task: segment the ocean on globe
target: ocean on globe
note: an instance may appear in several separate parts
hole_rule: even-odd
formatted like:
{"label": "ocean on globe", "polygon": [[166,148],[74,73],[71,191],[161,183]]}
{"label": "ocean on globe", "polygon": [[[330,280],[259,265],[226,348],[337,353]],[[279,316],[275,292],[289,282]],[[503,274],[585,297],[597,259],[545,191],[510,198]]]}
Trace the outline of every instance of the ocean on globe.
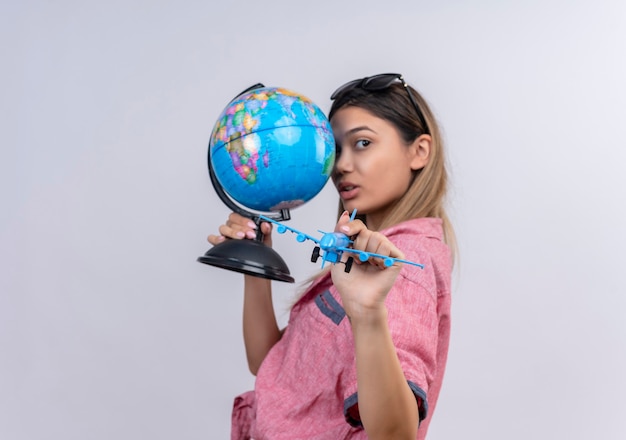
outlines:
{"label": "ocean on globe", "polygon": [[329,121],[321,110],[309,99],[302,95],[286,89],[277,87],[264,87],[253,90],[238,97],[227,105],[219,117],[212,132],[209,147],[209,159],[218,181],[226,193],[238,203],[253,210],[269,212],[295,208],[307,202],[320,192],[330,176],[335,160],[335,144]]}

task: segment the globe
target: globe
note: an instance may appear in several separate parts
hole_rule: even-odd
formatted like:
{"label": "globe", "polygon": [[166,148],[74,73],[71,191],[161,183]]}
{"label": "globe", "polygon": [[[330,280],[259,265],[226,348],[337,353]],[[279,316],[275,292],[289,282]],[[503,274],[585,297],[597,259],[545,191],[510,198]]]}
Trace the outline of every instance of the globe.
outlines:
{"label": "globe", "polygon": [[240,204],[253,210],[271,212],[294,208],[306,203],[321,191],[330,176],[335,160],[335,145],[329,121],[321,110],[309,99],[302,95],[281,87],[262,87],[245,93],[229,103],[220,115],[212,131],[209,147],[209,159],[219,184],[230,197]]}

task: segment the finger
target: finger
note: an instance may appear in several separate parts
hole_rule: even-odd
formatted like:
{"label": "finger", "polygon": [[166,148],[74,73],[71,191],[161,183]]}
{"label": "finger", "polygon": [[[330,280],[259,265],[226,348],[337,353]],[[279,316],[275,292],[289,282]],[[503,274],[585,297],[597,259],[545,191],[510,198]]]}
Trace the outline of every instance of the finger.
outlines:
{"label": "finger", "polygon": [[210,244],[215,245],[216,245],[226,240],[226,237],[225,237],[221,235],[209,235],[207,238],[207,240]]}
{"label": "finger", "polygon": [[241,227],[240,225],[231,225],[227,224],[225,225],[221,225],[218,230],[221,235],[228,238],[241,239],[245,238],[250,229]]}
{"label": "finger", "polygon": [[[244,232],[244,236],[240,238],[256,239],[257,233],[258,225],[251,219],[232,212],[228,219],[230,220],[226,223],[235,230]],[[240,232],[236,233],[241,236]]]}
{"label": "finger", "polygon": [[[342,214],[340,220],[337,225],[336,231],[342,232],[343,233],[350,237],[356,236],[362,233],[370,232],[362,221],[358,219],[350,222],[348,214]],[[344,220],[347,218],[347,221]]]}
{"label": "finger", "polygon": [[271,234],[273,229],[273,225],[271,223],[267,222],[261,222],[260,225],[260,230],[263,236],[263,240],[262,240],[264,244],[271,247],[272,245],[272,239]]}
{"label": "finger", "polygon": [[273,228],[271,223],[267,222],[262,222],[261,225],[261,230],[263,234],[267,235],[271,234]]}
{"label": "finger", "polygon": [[345,229],[350,221],[350,219],[349,215],[347,211],[344,211],[341,215],[335,227],[335,232],[344,232],[343,229]]}
{"label": "finger", "polygon": [[257,226],[255,222],[249,218],[240,215],[235,213],[231,213],[226,221],[226,225],[227,225],[236,229],[247,230],[256,230]]}
{"label": "finger", "polygon": [[228,217],[226,222],[220,229],[220,233],[230,238],[245,238],[254,239],[256,238],[258,226],[252,219],[233,212]]}
{"label": "finger", "polygon": [[[388,240],[384,240],[379,243],[378,251],[376,253],[380,255],[388,256],[393,258],[393,246]],[[376,258],[376,263],[379,268],[384,269],[388,268],[387,263],[387,258]],[[393,263],[395,264],[395,260]]]}
{"label": "finger", "polygon": [[390,266],[387,266],[388,262],[385,257],[390,257],[394,259],[404,259],[404,254],[385,236],[378,232],[367,231],[367,233],[361,233],[355,241],[355,248],[361,249],[367,252],[380,255],[384,257],[373,257],[368,260],[371,264],[383,269]]}
{"label": "finger", "polygon": [[[385,241],[385,237],[381,234],[374,232],[363,236],[363,240],[367,242],[361,244],[366,252],[387,256],[389,251],[389,247],[387,245]],[[384,269],[384,259],[377,257],[372,257],[367,261],[372,265],[377,267],[380,269]]]}

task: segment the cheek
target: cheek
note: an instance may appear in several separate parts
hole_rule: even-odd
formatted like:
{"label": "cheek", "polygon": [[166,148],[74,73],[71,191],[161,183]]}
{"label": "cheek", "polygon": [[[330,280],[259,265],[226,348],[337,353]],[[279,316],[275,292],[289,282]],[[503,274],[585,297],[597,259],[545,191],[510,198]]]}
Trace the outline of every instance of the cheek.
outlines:
{"label": "cheek", "polygon": [[413,174],[412,170],[408,167],[406,162],[402,163],[403,164],[398,164],[399,166],[392,169],[388,170],[387,175],[387,181],[391,190],[392,187],[395,193],[400,196],[404,194],[408,189],[411,183],[413,178]]}

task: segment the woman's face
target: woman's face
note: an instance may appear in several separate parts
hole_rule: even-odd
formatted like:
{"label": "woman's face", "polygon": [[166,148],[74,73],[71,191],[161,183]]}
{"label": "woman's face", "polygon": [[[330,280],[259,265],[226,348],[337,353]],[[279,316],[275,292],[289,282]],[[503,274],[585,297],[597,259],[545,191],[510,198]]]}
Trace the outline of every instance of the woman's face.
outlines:
{"label": "woman's face", "polygon": [[351,212],[356,208],[359,214],[365,214],[369,229],[376,229],[395,202],[407,191],[413,176],[413,171],[423,167],[427,158],[420,154],[419,139],[410,145],[405,144],[395,126],[388,122],[359,107],[348,106],[340,109],[333,116],[331,123],[337,148],[337,156],[332,176],[345,210]]}

